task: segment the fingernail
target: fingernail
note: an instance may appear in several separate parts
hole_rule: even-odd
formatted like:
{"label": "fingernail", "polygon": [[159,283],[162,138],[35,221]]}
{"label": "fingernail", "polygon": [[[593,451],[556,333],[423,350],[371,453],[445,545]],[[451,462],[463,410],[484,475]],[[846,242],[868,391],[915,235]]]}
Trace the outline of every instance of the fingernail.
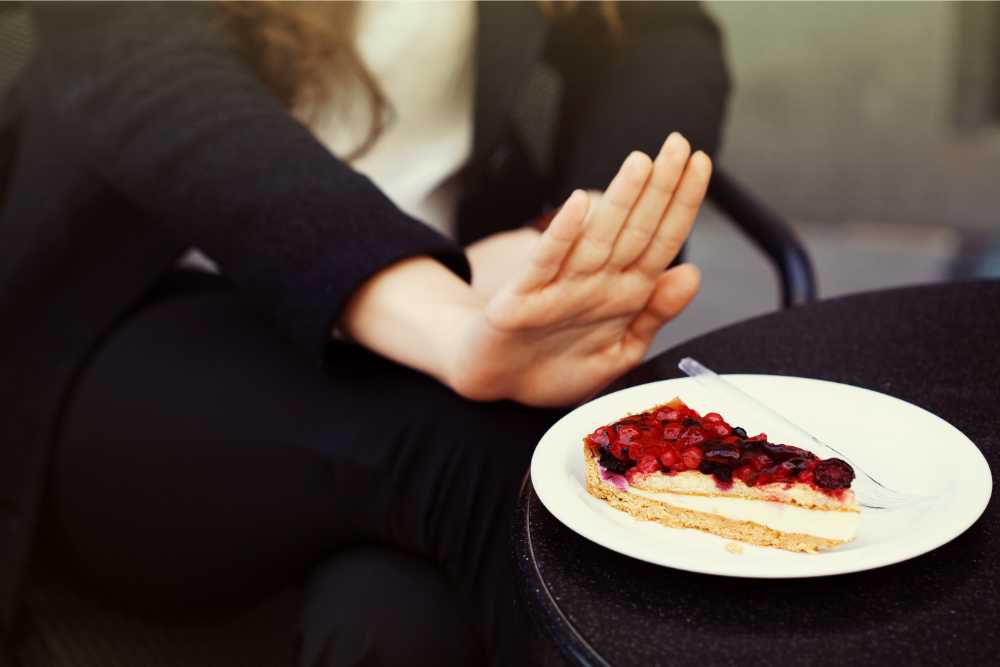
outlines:
{"label": "fingernail", "polygon": [[674,149],[679,148],[683,137],[679,132],[675,131],[669,134],[664,144],[664,148],[669,149]]}
{"label": "fingernail", "polygon": [[644,166],[650,162],[650,159],[643,153],[639,151],[633,151],[626,160],[624,166],[628,170],[633,171],[637,171],[644,168]]}
{"label": "fingernail", "polygon": [[579,189],[575,189],[567,202],[573,201],[577,202],[574,205],[580,206],[586,208],[589,204],[589,199],[586,191]]}

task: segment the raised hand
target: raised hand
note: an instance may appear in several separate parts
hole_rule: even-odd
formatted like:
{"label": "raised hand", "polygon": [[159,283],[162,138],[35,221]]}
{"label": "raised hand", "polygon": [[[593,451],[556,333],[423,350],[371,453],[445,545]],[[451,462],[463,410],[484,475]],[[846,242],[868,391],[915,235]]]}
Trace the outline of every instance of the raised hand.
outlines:
{"label": "raised hand", "polygon": [[532,253],[542,232],[532,227],[525,226],[514,230],[501,232],[489,236],[466,247],[466,255],[472,269],[472,285],[475,290],[486,298],[491,298],[507,284],[512,273],[516,274],[531,261]]}
{"label": "raised hand", "polygon": [[699,272],[688,264],[664,271],[687,238],[707,188],[711,172],[711,160],[700,151],[691,156],[688,142],[676,132],[669,137],[654,161],[642,153],[631,153],[601,198],[574,191],[538,242],[531,264],[489,301],[479,317],[470,318],[463,331],[448,374],[452,386],[466,397],[482,400],[509,398],[531,405],[563,405],[585,399],[640,362],[658,330],[681,311],[698,292]]}

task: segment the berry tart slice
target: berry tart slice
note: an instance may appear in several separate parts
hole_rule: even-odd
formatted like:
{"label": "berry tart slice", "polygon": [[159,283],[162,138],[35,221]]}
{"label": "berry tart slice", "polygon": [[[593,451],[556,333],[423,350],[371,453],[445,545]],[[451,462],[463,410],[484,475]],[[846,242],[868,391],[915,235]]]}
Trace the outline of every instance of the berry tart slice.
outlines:
{"label": "berry tart slice", "polygon": [[831,548],[853,539],[861,516],[851,486],[855,472],[843,459],[822,459],[801,448],[768,442],[765,433],[749,437],[745,429],[730,426],[717,412],[700,415],[678,399],[597,429],[583,440],[588,493],[640,519],[655,521],[670,527],[694,528],[730,539],[793,551],[812,552]]}

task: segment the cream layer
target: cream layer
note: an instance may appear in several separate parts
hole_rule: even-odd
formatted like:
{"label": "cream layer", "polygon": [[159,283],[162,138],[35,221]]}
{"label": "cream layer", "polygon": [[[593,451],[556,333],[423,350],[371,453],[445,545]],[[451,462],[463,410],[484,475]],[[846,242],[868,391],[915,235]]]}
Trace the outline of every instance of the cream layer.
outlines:
{"label": "cream layer", "polygon": [[627,492],[689,510],[718,515],[728,519],[753,522],[781,532],[809,535],[831,540],[848,541],[854,538],[860,521],[860,513],[856,511],[843,511],[810,509],[786,503],[730,497],[689,495],[664,492],[650,492],[629,486]]}

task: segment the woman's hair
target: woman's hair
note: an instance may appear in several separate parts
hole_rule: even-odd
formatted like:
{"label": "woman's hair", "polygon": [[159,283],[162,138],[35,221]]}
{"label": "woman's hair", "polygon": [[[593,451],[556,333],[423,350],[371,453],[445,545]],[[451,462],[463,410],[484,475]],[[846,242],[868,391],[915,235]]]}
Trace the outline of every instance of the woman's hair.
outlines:
{"label": "woman's hair", "polygon": [[310,121],[309,116],[338,84],[348,83],[352,77],[358,81],[369,99],[371,121],[366,137],[345,159],[354,159],[369,149],[381,133],[388,103],[378,84],[359,55],[354,41],[354,19],[356,6],[355,2],[304,2],[219,0],[227,30],[234,38],[237,49],[263,82],[287,109],[306,116],[301,120]]}
{"label": "woman's hair", "polygon": [[[389,104],[376,79],[367,68],[357,50],[354,35],[356,2],[315,2],[218,0],[229,33],[234,36],[236,47],[258,76],[286,108],[307,117],[341,84],[357,80],[368,97],[371,119],[366,137],[345,159],[350,160],[360,156],[372,146],[384,129]],[[623,29],[613,0],[604,0],[600,5],[600,12],[614,38],[619,39]],[[539,0],[540,9],[550,20],[575,10],[577,3],[572,1]]]}

